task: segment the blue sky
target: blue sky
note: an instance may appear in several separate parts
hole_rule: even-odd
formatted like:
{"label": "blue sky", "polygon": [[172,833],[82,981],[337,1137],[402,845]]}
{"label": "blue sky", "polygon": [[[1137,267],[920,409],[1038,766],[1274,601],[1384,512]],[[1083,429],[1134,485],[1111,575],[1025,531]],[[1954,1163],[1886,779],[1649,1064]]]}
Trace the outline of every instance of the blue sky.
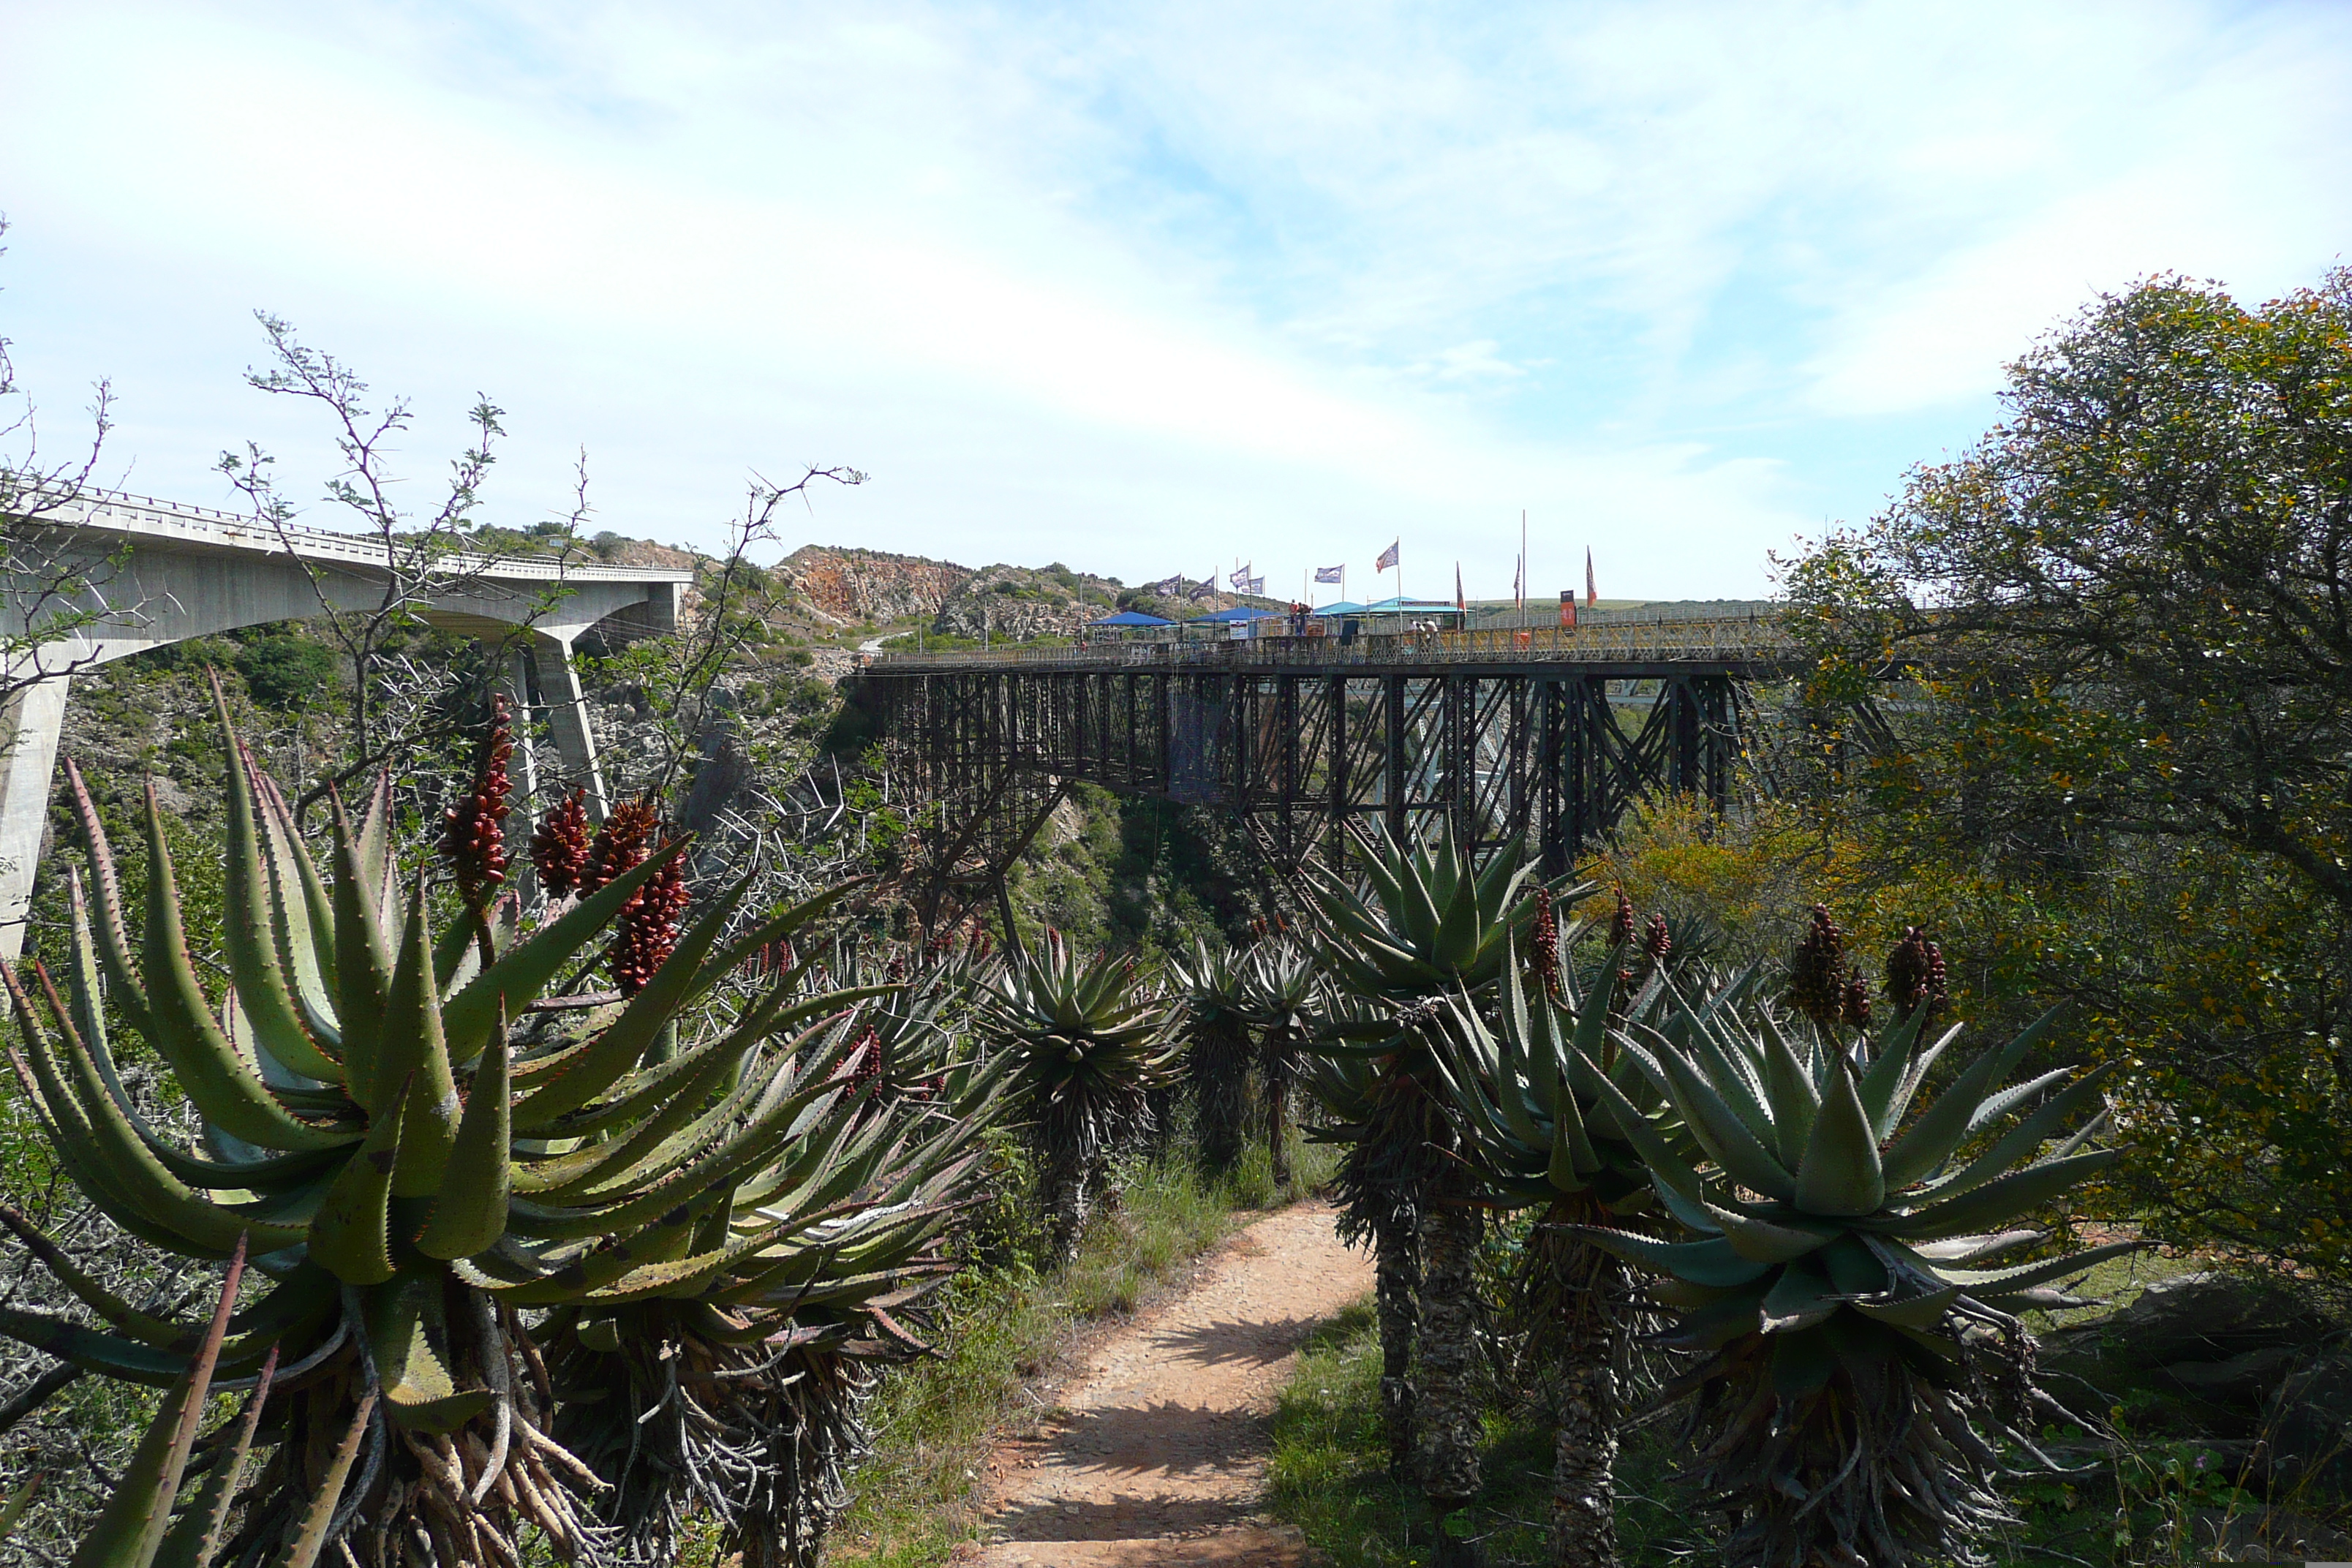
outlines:
{"label": "blue sky", "polygon": [[242,386],[266,308],[418,408],[402,462],[425,504],[478,389],[510,413],[489,511],[522,525],[565,510],[583,445],[600,527],[712,546],[752,472],[841,462],[873,475],[790,524],[802,538],[986,563],[1061,561],[1135,581],[1252,560],[1277,593],[1307,566],[1349,562],[1350,591],[1374,588],[1371,557],[1402,535],[1408,591],[1507,595],[1525,507],[1538,594],[1576,584],[1589,545],[1605,594],[1659,597],[1763,593],[1768,550],[1882,507],[1908,465],[1959,448],[1994,419],[2002,363],[2102,291],[2173,269],[2267,298],[2352,257],[2352,5],[2119,4],[1264,5],[160,4],[0,0],[0,321],[54,450],[100,375],[121,399],[106,475],[133,490],[223,505],[218,451],[258,439],[298,500],[318,493],[331,460],[318,421]]}

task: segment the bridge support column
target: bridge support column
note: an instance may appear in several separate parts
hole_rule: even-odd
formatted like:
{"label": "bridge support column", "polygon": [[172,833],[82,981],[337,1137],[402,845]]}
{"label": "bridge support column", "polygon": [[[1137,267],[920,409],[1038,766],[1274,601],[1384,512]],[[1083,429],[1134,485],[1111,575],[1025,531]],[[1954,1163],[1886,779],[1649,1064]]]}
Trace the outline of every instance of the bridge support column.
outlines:
{"label": "bridge support column", "polygon": [[71,678],[70,672],[47,676],[19,690],[0,712],[0,958],[12,963],[22,953],[31,896],[47,818],[47,805]]}
{"label": "bridge support column", "polygon": [[514,721],[515,764],[513,771],[525,822],[534,824],[549,805],[540,798],[540,781],[533,721],[535,710],[532,674],[528,653],[517,648],[505,656],[498,683],[499,693],[506,699]]}
{"label": "bridge support column", "polygon": [[588,708],[575,670],[570,641],[543,634],[533,636],[530,654],[537,675],[547,722],[561,761],[561,784],[566,788],[577,784],[586,789],[585,805],[592,819],[602,822],[609,811],[609,800],[598,760]]}

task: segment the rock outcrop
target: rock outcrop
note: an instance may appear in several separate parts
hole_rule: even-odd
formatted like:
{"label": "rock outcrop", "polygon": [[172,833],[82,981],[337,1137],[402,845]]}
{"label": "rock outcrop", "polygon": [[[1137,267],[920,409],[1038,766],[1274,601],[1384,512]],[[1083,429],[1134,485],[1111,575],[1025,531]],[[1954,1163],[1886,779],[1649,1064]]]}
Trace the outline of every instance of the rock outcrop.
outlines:
{"label": "rock outcrop", "polygon": [[811,544],[794,552],[780,564],[775,574],[796,599],[795,608],[810,618],[834,626],[932,616],[974,576],[971,569],[954,563],[879,552]]}

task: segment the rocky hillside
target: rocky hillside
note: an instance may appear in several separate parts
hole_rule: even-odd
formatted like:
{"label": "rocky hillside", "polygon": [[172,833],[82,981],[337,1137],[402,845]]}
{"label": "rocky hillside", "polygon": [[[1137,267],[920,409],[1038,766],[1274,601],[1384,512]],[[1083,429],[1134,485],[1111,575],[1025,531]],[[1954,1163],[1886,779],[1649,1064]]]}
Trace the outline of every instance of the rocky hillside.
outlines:
{"label": "rocky hillside", "polygon": [[1039,569],[999,563],[974,569],[951,563],[860,549],[809,544],[789,555],[774,572],[795,613],[818,625],[833,627],[924,620],[935,633],[965,637],[1021,638],[1069,634],[1117,608],[1122,585],[1118,580],[1072,571],[1059,562]]}
{"label": "rocky hillside", "polygon": [[871,622],[878,624],[932,616],[974,576],[971,569],[956,564],[887,552],[810,544],[794,552],[779,565],[774,575],[793,597],[795,609],[818,624],[844,626]]}
{"label": "rocky hillside", "polygon": [[1020,638],[1075,634],[1087,623],[1115,612],[1120,584],[1116,580],[1077,573],[1058,563],[1042,568],[1024,568],[999,563],[981,569],[938,611],[933,630],[965,637]]}

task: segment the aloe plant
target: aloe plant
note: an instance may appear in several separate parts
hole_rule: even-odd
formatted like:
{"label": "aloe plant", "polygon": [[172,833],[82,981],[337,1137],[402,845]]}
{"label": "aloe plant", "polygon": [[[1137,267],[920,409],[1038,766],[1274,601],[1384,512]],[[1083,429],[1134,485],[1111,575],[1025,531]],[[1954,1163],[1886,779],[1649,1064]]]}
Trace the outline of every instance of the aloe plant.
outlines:
{"label": "aloe plant", "polygon": [[1292,1090],[1299,1076],[1303,1048],[1318,1028],[1326,985],[1308,948],[1280,934],[1257,942],[1248,952],[1242,969],[1239,1003],[1243,1020],[1258,1037],[1257,1063],[1263,1100],[1263,1124],[1273,1180],[1280,1186],[1290,1182],[1289,1139]]}
{"label": "aloe plant", "polygon": [[1191,953],[1175,961],[1172,976],[1174,991],[1182,1003],[1186,1075],[1195,1110],[1202,1163],[1211,1172],[1228,1171],[1238,1159],[1247,1130],[1250,1075],[1255,1051],[1251,1022],[1244,1010],[1246,961],[1241,951],[1196,939]]}
{"label": "aloe plant", "polygon": [[1991,1485],[2000,1458],[1981,1428],[2000,1417],[1979,1399],[1969,1359],[1987,1346],[2012,1347],[2002,1380],[2031,1395],[2031,1363],[2019,1310],[2088,1304],[2053,1284],[2136,1244],[2123,1243],[2000,1268],[1975,1266],[2042,1236],[2014,1226],[2115,1157],[2084,1146],[2105,1121],[2100,1069],[2076,1077],[2064,1068],[2003,1087],[2055,1021],[2053,1014],[1954,1075],[1941,1095],[1912,1110],[1959,1027],[1919,1048],[1927,1007],[1854,1044],[1775,1014],[1743,983],[1679,1005],[1663,1030],[1631,1025],[1618,1045],[1675,1109],[1705,1152],[1698,1161],[1637,1127],[1635,1101],[1599,1077],[1589,1079],[1641,1149],[1656,1198],[1692,1237],[1675,1242],[1600,1226],[1581,1233],[1657,1279],[1653,1294],[1676,1315],[1664,1342],[1704,1359],[1676,1386],[1695,1394],[1691,1468],[1708,1497],[1738,1516],[1721,1558],[1737,1568],[1861,1563],[1979,1562],[1974,1542],[2003,1511]]}
{"label": "aloe plant", "polygon": [[946,1065],[930,1086],[894,1095],[888,1075],[866,1069],[881,1050],[872,1027],[856,1015],[802,1038],[763,1096],[788,1100],[812,1081],[835,1085],[801,1114],[782,1159],[735,1187],[704,1222],[707,1242],[729,1247],[730,1261],[691,1290],[613,1305],[558,1307],[541,1331],[562,1406],[555,1435],[613,1487],[605,1510],[635,1559],[658,1562],[673,1554],[689,1515],[699,1514],[719,1525],[721,1547],[751,1568],[815,1563],[832,1521],[847,1500],[844,1476],[865,1448],[864,1411],[880,1368],[923,1353],[924,1300],[956,1267],[940,1247],[950,1215],[971,1196],[975,1140],[992,1112],[995,1081],[964,1062]]}
{"label": "aloe plant", "polygon": [[[261,1415],[270,1454],[244,1496],[227,1555],[268,1554],[320,1525],[330,1546],[373,1568],[424,1552],[442,1563],[511,1562],[526,1523],[566,1558],[593,1552],[593,1471],[562,1447],[525,1315],[689,1295],[788,1231],[783,1219],[722,1231],[711,1220],[734,1189],[776,1163],[804,1117],[841,1085],[790,1079],[757,1054],[763,1041],[874,992],[804,995],[782,984],[680,1046],[680,1018],[712,1002],[748,953],[817,917],[841,889],[803,901],[726,941],[747,883],[719,895],[640,991],[565,1032],[533,1009],[561,976],[581,973],[622,908],[684,849],[672,844],[528,932],[510,897],[435,931],[422,881],[396,866],[388,781],[379,780],[356,824],[334,803],[330,866],[315,862],[281,794],[234,735],[223,709],[229,802],[223,946],[233,989],[208,994],[192,961],[161,812],[147,790],[144,916],[134,948],[111,850],[79,768],[68,763],[69,788],[88,841],[90,886],[70,877],[71,956],[62,994],[41,964],[6,977],[22,1043],[10,1062],[62,1165],[93,1205],[135,1241],[190,1258],[226,1258],[247,1247],[270,1288],[231,1319],[216,1368],[244,1378],[275,1358],[278,1389]],[[43,1260],[105,1326],[93,1330],[43,1313],[0,1309],[0,1331],[100,1374],[164,1385],[190,1372],[196,1325],[134,1309],[47,1247]],[[169,1067],[203,1123],[201,1147],[186,1149],[145,1121],[123,1089],[110,1029],[119,1020]],[[313,1502],[357,1464],[349,1499],[316,1521]],[[164,1477],[142,1506],[170,1508]]]}
{"label": "aloe plant", "polygon": [[[1480,1415],[1472,1379],[1476,1352],[1472,1268],[1485,1223],[1475,1184],[1458,1160],[1429,1030],[1457,993],[1485,1005],[1511,956],[1513,932],[1528,921],[1517,893],[1534,868],[1515,847],[1496,852],[1479,863],[1446,822],[1426,846],[1383,840],[1362,858],[1360,889],[1325,878],[1315,889],[1321,921],[1316,954],[1342,996],[1318,1049],[1363,1058],[1362,1070],[1321,1070],[1312,1079],[1348,1152],[1338,1179],[1343,1236],[1374,1242],[1383,1347],[1382,1403],[1394,1471],[1402,1472],[1410,1451],[1423,1489],[1442,1516],[1462,1508],[1478,1491]],[[1451,1560],[1465,1551],[1455,1536],[1441,1531],[1441,1554]],[[1419,1300],[1406,1304],[1416,1271]]]}
{"label": "aloe plant", "polygon": [[[1464,1156],[1498,1205],[1541,1208],[1514,1282],[1515,1302],[1554,1430],[1554,1464],[1549,1529],[1551,1561],[1562,1568],[1610,1568],[1616,1562],[1614,1470],[1622,1381],[1631,1370],[1631,1332],[1642,1313],[1622,1261],[1582,1236],[1579,1227],[1604,1222],[1651,1227],[1654,1205],[1639,1144],[1592,1080],[1604,1076],[1642,1122],[1643,1138],[1696,1155],[1670,1104],[1641,1074],[1632,1057],[1613,1050],[1609,1029],[1626,950],[1615,948],[1601,966],[1590,992],[1579,987],[1572,965],[1541,966],[1531,994],[1516,963],[1507,968],[1497,1020],[1490,1026],[1483,1009],[1456,1001],[1436,1047]],[[1653,986],[1633,1005],[1640,1019],[1657,994]]]}
{"label": "aloe plant", "polygon": [[1044,946],[1012,953],[983,994],[984,1029],[990,1049],[1011,1057],[1005,1071],[1007,1113],[1024,1127],[1039,1162],[1052,1261],[1062,1266],[1074,1258],[1095,1196],[1107,1178],[1109,1157],[1118,1143],[1150,1125],[1150,1093],[1173,1080],[1179,1055],[1172,1006],[1142,981],[1129,960],[1107,952],[1081,960],[1058,932],[1049,932]]}

